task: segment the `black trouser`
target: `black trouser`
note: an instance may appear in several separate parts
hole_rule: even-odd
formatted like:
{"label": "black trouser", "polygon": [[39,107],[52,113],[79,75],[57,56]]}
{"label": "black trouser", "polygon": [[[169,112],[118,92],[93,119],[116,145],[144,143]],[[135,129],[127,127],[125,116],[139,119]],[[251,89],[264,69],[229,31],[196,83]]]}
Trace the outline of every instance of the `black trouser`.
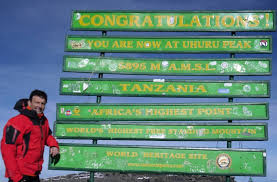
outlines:
{"label": "black trouser", "polygon": [[[40,182],[39,176],[23,176],[22,180],[19,182],[23,181],[21,182]],[[9,182],[13,182],[13,180],[9,179]]]}

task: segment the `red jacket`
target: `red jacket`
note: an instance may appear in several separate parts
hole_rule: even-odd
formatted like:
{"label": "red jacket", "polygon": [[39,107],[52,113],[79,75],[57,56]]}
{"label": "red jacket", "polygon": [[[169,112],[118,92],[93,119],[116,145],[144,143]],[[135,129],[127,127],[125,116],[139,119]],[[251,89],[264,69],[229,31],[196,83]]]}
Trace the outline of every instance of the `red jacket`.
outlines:
{"label": "red jacket", "polygon": [[[21,108],[15,106],[15,109],[19,111],[20,114],[10,119],[7,123],[4,128],[3,137],[1,141],[1,151],[2,155],[6,168],[6,177],[11,178],[15,182],[17,182],[22,179],[23,175],[34,176],[40,174],[42,169],[44,148],[45,145],[52,147],[58,147],[58,143],[52,135],[47,118],[43,114],[40,118],[35,111],[24,108],[24,103]],[[21,100],[22,103],[25,102]],[[18,102],[17,104],[22,104]]]}

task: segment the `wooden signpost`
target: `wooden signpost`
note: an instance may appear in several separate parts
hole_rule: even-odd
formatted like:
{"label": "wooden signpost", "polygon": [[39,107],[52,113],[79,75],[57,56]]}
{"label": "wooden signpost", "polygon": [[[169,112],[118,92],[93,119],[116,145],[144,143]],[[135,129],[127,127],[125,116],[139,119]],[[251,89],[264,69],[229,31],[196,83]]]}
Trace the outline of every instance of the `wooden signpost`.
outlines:
{"label": "wooden signpost", "polygon": [[71,52],[131,52],[154,53],[272,53],[272,38],[268,36],[251,37],[249,36],[241,37],[243,36],[229,37],[231,36],[203,37],[200,36],[196,37],[180,37],[176,38],[170,37],[160,37],[156,38],[150,37],[100,37],[68,35],[66,41],[66,51]]}
{"label": "wooden signpost", "polygon": [[93,73],[125,74],[134,74],[157,75],[210,75],[257,75],[271,75],[271,59],[267,58],[253,58],[211,59],[149,59],[121,58],[96,57],[82,56],[64,56],[64,62],[63,71],[68,72]]}
{"label": "wooden signpost", "polygon": [[60,161],[56,166],[51,168],[64,170],[107,171],[136,172],[176,173],[216,175],[240,175],[265,176],[265,157],[266,155],[265,150],[235,149],[231,150],[221,149],[204,149],[188,148],[146,147],[124,146],[83,145],[73,144],[61,144],[61,157]]}
{"label": "wooden signpost", "polygon": [[268,129],[267,123],[233,123],[229,124],[225,123],[188,123],[162,123],[154,122],[156,123],[120,122],[100,122],[68,121],[64,121],[60,120],[55,123],[54,129],[56,137],[62,139],[106,139],[110,140],[112,139],[125,140],[123,139],[132,140],[165,140],[182,141],[186,140],[203,141],[225,141],[230,140],[235,141],[268,140],[268,135],[267,131]]}
{"label": "wooden signpost", "polygon": [[[49,169],[64,170],[91,171],[90,182],[94,182],[94,171],[142,172],[217,175],[226,176],[226,181],[230,182],[230,176],[266,176],[266,151],[262,149],[232,149],[231,141],[268,141],[268,127],[266,122],[231,122],[235,120],[269,120],[268,102],[253,103],[233,102],[233,98],[265,98],[270,97],[270,81],[233,80],[235,75],[272,75],[271,58],[235,58],[236,53],[272,53],[272,36],[235,36],[235,31],[275,31],[276,27],[275,11],[249,11],[93,11],[72,11],[71,30],[92,31],[102,31],[102,36],[76,35],[67,35],[65,45],[65,52],[100,52],[100,57],[85,55],[64,55],[63,71],[68,72],[91,73],[98,73],[98,78],[61,78],[60,85],[60,95],[97,96],[97,103],[58,103],[54,134],[58,139],[93,139],[93,145],[83,144],[60,144],[61,160],[55,165],[49,163]],[[97,140],[136,140],[183,141],[227,141],[227,148],[200,148],[136,146],[97,145]],[[182,97],[197,98],[201,97],[216,98],[228,98],[228,102],[214,103],[145,103],[141,104],[133,103],[117,103],[113,104],[101,103],[101,96],[140,97]],[[105,52],[134,53],[200,53],[229,53],[231,58],[204,58],[194,59],[187,57],[182,59],[166,58],[149,58],[105,57]],[[145,33],[146,37],[124,36],[119,37],[107,36],[107,31],[157,31],[232,32],[232,36],[197,36],[167,37],[149,36]],[[145,79],[103,79],[103,73],[112,74],[147,75],[196,76],[229,76],[229,80]],[[224,123],[211,121],[229,121]]]}

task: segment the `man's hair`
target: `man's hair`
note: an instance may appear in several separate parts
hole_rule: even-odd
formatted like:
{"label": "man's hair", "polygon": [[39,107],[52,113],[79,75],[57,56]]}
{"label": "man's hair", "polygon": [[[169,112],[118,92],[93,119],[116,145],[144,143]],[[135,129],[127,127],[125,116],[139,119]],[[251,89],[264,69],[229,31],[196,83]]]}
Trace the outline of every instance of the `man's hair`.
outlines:
{"label": "man's hair", "polygon": [[43,91],[36,89],[37,90],[33,90],[30,95],[29,98],[30,102],[32,100],[33,96],[39,96],[41,98],[45,99],[46,103],[47,103],[47,94]]}

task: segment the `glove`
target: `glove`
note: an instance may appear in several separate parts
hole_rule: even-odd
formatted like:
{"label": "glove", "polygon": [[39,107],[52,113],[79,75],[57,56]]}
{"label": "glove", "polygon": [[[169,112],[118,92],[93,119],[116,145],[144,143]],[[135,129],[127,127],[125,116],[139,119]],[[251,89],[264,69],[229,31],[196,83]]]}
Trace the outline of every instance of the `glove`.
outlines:
{"label": "glove", "polygon": [[54,162],[54,166],[57,164],[60,159],[60,154],[56,154],[55,156],[50,155],[50,163],[53,164]]}

